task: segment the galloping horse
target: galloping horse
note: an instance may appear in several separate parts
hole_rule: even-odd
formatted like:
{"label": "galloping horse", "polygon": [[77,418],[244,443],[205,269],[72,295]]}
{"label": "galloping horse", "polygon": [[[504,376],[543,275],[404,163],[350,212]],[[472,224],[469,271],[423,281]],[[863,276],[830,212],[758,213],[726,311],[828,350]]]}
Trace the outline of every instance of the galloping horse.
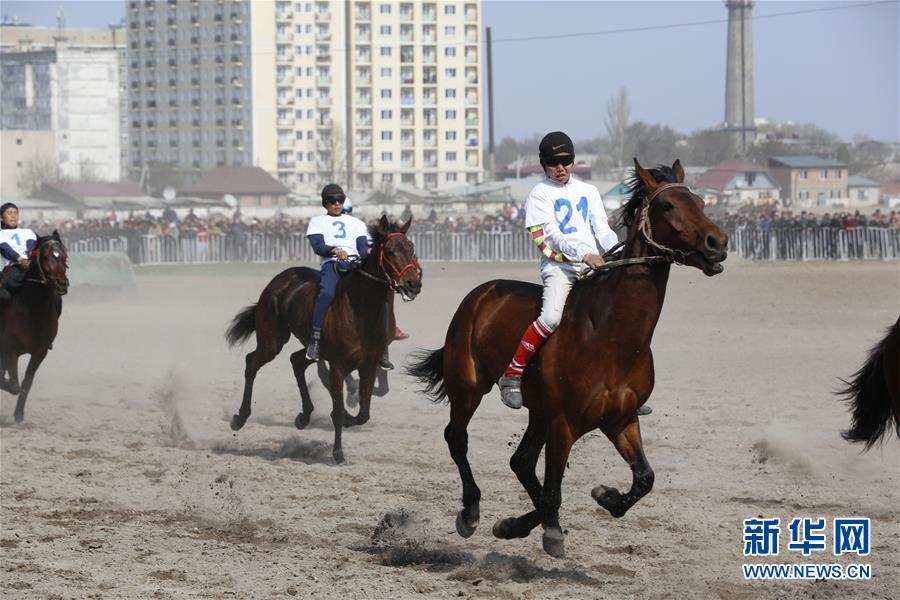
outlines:
{"label": "galloping horse", "polygon": [[846,387],[839,392],[852,407],[853,412],[851,428],[841,434],[848,441],[865,443],[864,450],[868,450],[880,439],[891,432],[891,422],[896,433],[900,438],[900,318],[889,330],[887,335],[872,349],[866,362],[853,376],[851,381],[844,381]]}
{"label": "galloping horse", "polygon": [[[21,289],[15,294],[0,314],[0,388],[18,397],[14,413],[15,422],[21,422],[24,417],[24,407],[36,372],[51,347],[57,333],[62,296],[67,293],[69,284],[66,272],[68,266],[66,250],[56,230],[49,236],[39,236]],[[24,354],[31,354],[21,386],[18,377],[18,358]]]}
{"label": "galloping horse", "polygon": [[[554,557],[564,557],[564,542],[559,516],[561,482],[572,445],[578,438],[599,427],[631,467],[634,481],[626,494],[602,485],[591,491],[595,501],[618,518],[651,489],[655,477],[644,455],[636,410],[647,401],[655,382],[650,342],[661,311],[671,263],[690,265],[710,276],[721,273],[728,238],[703,213],[703,201],[683,184],[684,172],[679,162],[647,171],[635,160],[635,175],[631,182],[632,194],[620,217],[629,230],[618,269],[602,270],[576,283],[568,298],[562,322],[525,370],[522,392],[529,414],[527,429],[509,464],[530,496],[535,509],[525,515],[499,520],[492,529],[495,536],[506,539],[528,536],[538,524],[544,525],[543,549]],[[463,300],[450,323],[444,347],[423,355],[407,372],[421,380],[435,400],[450,399],[450,421],[443,434],[463,482],[463,508],[455,519],[458,534],[470,537],[479,523],[480,492],[467,459],[468,439],[467,426],[479,404],[503,372],[515,350],[521,333],[537,316],[541,306],[541,286],[517,281],[493,280],[476,287]],[[539,484],[535,469],[541,449],[546,444],[544,485]]]}
{"label": "galloping horse", "polygon": [[[333,456],[337,464],[344,460],[341,444],[342,427],[364,424],[369,418],[370,403],[379,361],[389,343],[395,325],[391,316],[390,328],[385,328],[384,308],[395,292],[408,299],[414,299],[422,289],[422,272],[415,255],[413,244],[406,236],[411,220],[400,226],[391,223],[383,215],[377,226],[372,228],[373,248],[357,269],[340,281],[324,322],[320,358],[329,362],[329,391],[333,401],[332,420],[335,432]],[[237,314],[226,333],[226,338],[231,346],[243,341],[256,331],[257,348],[246,355],[245,383],[242,403],[238,413],[232,417],[231,428],[238,431],[250,416],[253,381],[259,369],[278,355],[292,333],[306,346],[311,332],[311,320],[319,275],[319,271],[306,267],[294,267],[280,273],[264,288],[257,303],[247,307]],[[306,358],[305,348],[289,356],[302,399],[302,409],[295,419],[296,428],[303,429],[309,422],[313,408],[304,374],[312,361]],[[359,411],[355,417],[346,413],[343,404],[343,387],[346,376],[355,370],[359,371]]]}

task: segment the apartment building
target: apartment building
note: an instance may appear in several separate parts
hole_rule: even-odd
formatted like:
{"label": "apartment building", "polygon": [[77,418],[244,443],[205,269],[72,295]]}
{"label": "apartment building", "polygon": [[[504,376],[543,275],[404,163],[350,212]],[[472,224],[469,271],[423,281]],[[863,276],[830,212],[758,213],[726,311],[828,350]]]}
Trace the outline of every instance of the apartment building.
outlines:
{"label": "apartment building", "polygon": [[5,197],[27,196],[43,180],[49,181],[57,178],[119,180],[122,174],[122,162],[125,155],[124,102],[121,91],[125,43],[121,31],[35,27],[28,25],[2,25],[0,29],[0,120],[3,172],[0,192]]}
{"label": "apartment building", "polygon": [[387,184],[403,184],[426,188],[446,188],[482,181],[480,1],[413,2],[329,1],[145,0],[128,2],[131,167],[136,174],[151,162],[172,163],[193,171],[224,165],[254,165],[269,171],[294,191],[311,191],[334,179],[360,191]]}
{"label": "apartment building", "polygon": [[834,204],[844,204],[848,195],[848,167],[846,163],[813,156],[773,156],[768,159],[768,172],[781,188],[781,197],[789,201],[796,207],[824,206]]}

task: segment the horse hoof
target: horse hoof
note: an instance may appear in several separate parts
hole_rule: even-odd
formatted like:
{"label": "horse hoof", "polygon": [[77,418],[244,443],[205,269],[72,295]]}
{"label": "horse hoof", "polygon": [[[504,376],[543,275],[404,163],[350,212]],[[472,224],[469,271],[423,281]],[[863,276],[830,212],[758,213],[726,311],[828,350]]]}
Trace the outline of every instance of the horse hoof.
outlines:
{"label": "horse hoof", "polygon": [[344,455],[342,451],[343,450],[338,449],[338,450],[333,451],[333,457],[335,461],[336,464],[340,464],[344,462]]}
{"label": "horse hoof", "polygon": [[518,519],[514,517],[508,517],[497,521],[496,521],[492,528],[492,532],[495,537],[501,539],[512,539],[522,537],[516,529],[518,523]]}
{"label": "horse hoof", "polygon": [[24,414],[21,412],[14,412],[14,419],[16,423],[21,423],[24,419]]}
{"label": "horse hoof", "polygon": [[230,427],[233,431],[237,431],[241,429],[244,425],[246,421],[246,418],[243,418],[238,415],[233,415],[230,423]]}
{"label": "horse hoof", "polygon": [[542,539],[543,548],[546,553],[556,558],[564,558],[565,553],[564,548],[564,537],[561,530],[555,528],[545,530]]}
{"label": "horse hoof", "polygon": [[476,517],[470,524],[464,516],[464,509],[458,512],[455,523],[457,532],[461,537],[466,538],[472,536],[479,523],[480,519]]}
{"label": "horse hoof", "polygon": [[299,413],[295,418],[294,424],[296,428],[301,430],[305,428],[309,424],[310,420],[310,415],[303,413]]}
{"label": "horse hoof", "polygon": [[616,489],[604,485],[600,485],[591,490],[591,496],[599,505],[607,510],[613,517],[620,518],[627,512],[622,506],[622,494]]}

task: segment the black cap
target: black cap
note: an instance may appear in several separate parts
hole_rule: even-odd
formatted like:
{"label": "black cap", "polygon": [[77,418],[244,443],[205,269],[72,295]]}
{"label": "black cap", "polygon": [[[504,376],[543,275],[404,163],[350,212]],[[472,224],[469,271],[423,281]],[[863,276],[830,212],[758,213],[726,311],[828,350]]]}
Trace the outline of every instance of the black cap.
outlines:
{"label": "black cap", "polygon": [[327,200],[345,200],[346,196],[342,188],[337,184],[333,183],[329,183],[322,189],[321,194],[323,206],[325,205]]}
{"label": "black cap", "polygon": [[545,135],[541,141],[539,147],[539,154],[541,158],[553,156],[564,152],[574,156],[574,146],[569,136],[563,132],[559,131],[555,131]]}
{"label": "black cap", "polygon": [[18,209],[17,205],[11,202],[8,202],[1,205],[0,206],[0,215],[2,215],[7,210],[11,208],[15,208],[17,211]]}

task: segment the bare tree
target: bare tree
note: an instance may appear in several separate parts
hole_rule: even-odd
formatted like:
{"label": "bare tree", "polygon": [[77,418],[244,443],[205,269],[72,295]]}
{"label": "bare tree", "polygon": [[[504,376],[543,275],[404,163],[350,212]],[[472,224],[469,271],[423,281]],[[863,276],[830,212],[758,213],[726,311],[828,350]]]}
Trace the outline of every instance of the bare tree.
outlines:
{"label": "bare tree", "polygon": [[65,180],[56,159],[46,154],[35,154],[31,159],[27,161],[24,167],[22,175],[17,183],[19,188],[33,195],[38,194],[43,184]]}
{"label": "bare tree", "polygon": [[623,86],[607,103],[605,124],[613,158],[613,164],[621,171],[625,164],[625,153],[626,139],[630,115],[630,105],[626,90]]}
{"label": "bare tree", "polygon": [[342,185],[350,185],[346,180],[347,176],[346,148],[343,128],[335,123],[331,128],[329,137],[319,138],[325,148],[319,150],[318,170],[319,176],[324,183],[336,182]]}

